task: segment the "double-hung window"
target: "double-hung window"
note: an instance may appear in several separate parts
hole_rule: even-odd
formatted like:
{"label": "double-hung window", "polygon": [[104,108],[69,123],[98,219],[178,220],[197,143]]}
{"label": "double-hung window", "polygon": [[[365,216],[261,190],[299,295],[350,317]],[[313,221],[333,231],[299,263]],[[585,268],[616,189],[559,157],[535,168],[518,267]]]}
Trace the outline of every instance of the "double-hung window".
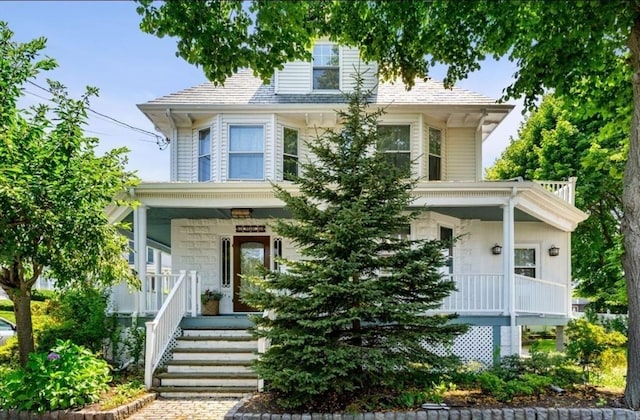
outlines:
{"label": "double-hung window", "polygon": [[198,182],[211,181],[211,132],[210,127],[199,131],[198,136]]}
{"label": "double-hung window", "polygon": [[320,44],[313,47],[313,90],[338,90],[340,87],[339,79],[340,79],[339,54],[339,49],[337,45],[331,44]]}
{"label": "double-hung window", "polygon": [[516,248],[514,258],[515,256],[515,274],[518,274],[534,278],[536,277],[537,260],[536,255],[536,248]]}
{"label": "double-hung window", "polygon": [[429,129],[429,177],[428,179],[433,181],[442,179],[442,167],[441,163],[442,157],[442,131],[431,127]]}
{"label": "double-hung window", "polygon": [[378,127],[378,143],[377,145],[378,151],[382,152],[389,163],[397,168],[403,176],[410,176],[411,163],[410,150],[410,125],[382,125]]}
{"label": "double-hung window", "polygon": [[299,137],[298,130],[285,127],[283,130],[283,179],[286,181],[292,181],[298,174],[298,170],[299,154],[298,156]]}
{"label": "double-hung window", "polygon": [[229,156],[228,161],[229,167],[228,171],[229,179],[236,180],[264,180],[264,126],[260,125],[229,125]]}

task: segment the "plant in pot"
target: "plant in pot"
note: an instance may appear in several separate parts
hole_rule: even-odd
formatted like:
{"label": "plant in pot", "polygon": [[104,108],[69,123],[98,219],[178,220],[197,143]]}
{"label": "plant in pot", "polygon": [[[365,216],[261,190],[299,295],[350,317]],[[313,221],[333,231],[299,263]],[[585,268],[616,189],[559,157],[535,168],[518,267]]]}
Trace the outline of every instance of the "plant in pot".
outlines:
{"label": "plant in pot", "polygon": [[207,288],[201,295],[202,311],[202,315],[219,315],[219,303],[222,297],[223,296],[221,292],[211,290]]}

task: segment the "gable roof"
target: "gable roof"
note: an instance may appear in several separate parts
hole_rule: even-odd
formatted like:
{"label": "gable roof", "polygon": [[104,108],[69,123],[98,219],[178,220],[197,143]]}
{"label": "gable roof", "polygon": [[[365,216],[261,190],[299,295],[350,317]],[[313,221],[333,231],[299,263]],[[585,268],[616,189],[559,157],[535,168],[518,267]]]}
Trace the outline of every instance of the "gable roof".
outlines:
{"label": "gable roof", "polygon": [[[175,106],[180,105],[265,105],[288,104],[345,104],[345,98],[340,94],[276,94],[273,79],[271,84],[263,84],[260,78],[255,77],[249,69],[244,69],[226,80],[224,86],[217,86],[209,82],[171,94],[149,101],[138,106],[143,107],[151,105]],[[418,80],[412,89],[408,91],[400,80],[394,83],[380,83],[377,90],[373,95],[371,99],[372,104],[386,105],[391,103],[399,105],[495,105],[497,100],[483,95],[460,88],[445,89],[442,82],[432,80],[424,81]]]}

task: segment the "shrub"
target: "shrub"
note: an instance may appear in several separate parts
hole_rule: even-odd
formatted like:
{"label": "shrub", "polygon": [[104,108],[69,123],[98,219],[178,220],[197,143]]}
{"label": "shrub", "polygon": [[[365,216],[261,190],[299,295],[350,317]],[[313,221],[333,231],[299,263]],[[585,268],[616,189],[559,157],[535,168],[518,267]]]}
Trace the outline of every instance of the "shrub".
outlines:
{"label": "shrub", "polygon": [[76,344],[86,347],[95,352],[102,350],[104,340],[110,336],[107,326],[107,296],[105,292],[95,289],[70,289],[61,292],[56,298],[50,301],[48,312],[53,319],[38,333],[38,350],[45,350],[51,348],[57,339],[70,340]]}
{"label": "shrub", "polygon": [[495,372],[487,371],[480,373],[477,377],[477,382],[482,391],[493,396],[499,401],[504,402],[508,402],[519,396],[526,396],[537,395],[545,392],[548,387],[552,384],[551,378],[535,374],[526,373],[519,377],[506,380],[500,377]]}
{"label": "shrub", "polygon": [[41,412],[49,410],[58,410],[79,407],[98,401],[100,393],[108,389],[108,384],[110,380],[108,364],[97,357],[87,349],[74,344],[70,341],[58,341],[50,353],[31,353],[26,368],[9,372],[5,371],[0,373],[0,407],[7,409],[12,409]]}
{"label": "shrub", "polygon": [[567,332],[568,343],[566,347],[567,355],[578,363],[582,368],[585,382],[590,382],[590,372],[602,363],[602,356],[605,350],[621,346],[626,343],[626,337],[617,331],[607,332],[604,327],[589,322],[583,319],[572,320],[568,325]]}

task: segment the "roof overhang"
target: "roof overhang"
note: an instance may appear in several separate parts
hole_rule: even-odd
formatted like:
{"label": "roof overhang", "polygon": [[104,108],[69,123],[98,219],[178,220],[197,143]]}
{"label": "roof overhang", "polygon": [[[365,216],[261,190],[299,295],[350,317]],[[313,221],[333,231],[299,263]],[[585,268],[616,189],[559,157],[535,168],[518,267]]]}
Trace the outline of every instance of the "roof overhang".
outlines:
{"label": "roof overhang", "polygon": [[[469,219],[487,221],[503,221],[503,207],[512,199],[515,208],[514,221],[519,222],[542,222],[565,232],[572,232],[588,215],[534,182],[501,181],[453,182],[422,182],[413,191],[414,199],[411,208],[422,208],[461,219]],[[138,201],[147,208],[148,236],[159,243],[170,247],[170,230],[171,220],[180,218],[203,219],[231,219],[231,208],[252,208],[252,217],[258,219],[269,219],[289,216],[283,202],[275,197],[272,187],[264,183],[227,182],[223,183],[143,183],[130,190],[131,198]],[[131,208],[122,209],[118,214],[120,220],[131,219]],[[293,194],[297,194],[299,190],[293,185],[280,184]]]}

